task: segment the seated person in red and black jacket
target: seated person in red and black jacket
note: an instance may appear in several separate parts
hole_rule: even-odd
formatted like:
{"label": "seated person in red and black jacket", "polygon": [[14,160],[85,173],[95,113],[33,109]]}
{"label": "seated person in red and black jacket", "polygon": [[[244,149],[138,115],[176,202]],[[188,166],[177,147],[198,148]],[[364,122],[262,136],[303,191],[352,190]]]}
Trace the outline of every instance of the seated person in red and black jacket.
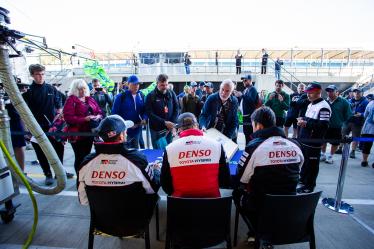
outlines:
{"label": "seated person in red and black jacket", "polygon": [[226,161],[226,156],[222,146],[219,142],[215,141],[204,136],[202,131],[198,129],[197,118],[191,113],[187,112],[180,115],[177,122],[177,126],[180,138],[169,145],[165,149],[161,171],[161,184],[164,191],[169,195],[180,197],[200,198],[209,197],[220,197],[219,188],[230,188],[230,172],[229,167]]}
{"label": "seated person in red and black jacket", "polygon": [[304,157],[300,148],[297,142],[286,138],[282,129],[276,127],[276,120],[274,112],[269,107],[261,107],[254,112],[251,117],[254,132],[252,135],[253,139],[248,143],[238,164],[240,182],[238,183],[239,187],[234,190],[233,194],[235,203],[240,209],[240,213],[250,221],[249,228],[250,229],[249,236],[253,236],[256,228],[258,214],[262,207],[263,199],[266,194],[296,194],[296,187],[298,182],[300,166],[304,163]]}

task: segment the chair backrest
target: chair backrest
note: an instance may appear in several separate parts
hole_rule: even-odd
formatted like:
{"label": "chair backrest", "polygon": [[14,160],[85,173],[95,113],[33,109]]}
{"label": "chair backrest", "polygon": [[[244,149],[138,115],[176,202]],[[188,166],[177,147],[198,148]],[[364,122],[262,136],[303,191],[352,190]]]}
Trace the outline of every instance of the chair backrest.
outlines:
{"label": "chair backrest", "polygon": [[91,215],[91,220],[95,228],[107,234],[120,237],[134,235],[144,231],[145,226],[148,224],[152,215],[149,211],[149,195],[146,194],[141,184],[135,183],[130,185],[118,187],[110,187],[86,186],[86,191],[90,207]]}
{"label": "chair backrest", "polygon": [[274,244],[285,244],[301,242],[305,242],[309,240],[309,234],[314,233],[313,229],[314,213],[320,197],[321,191],[312,193],[297,195],[266,195],[263,208],[260,213],[258,228],[259,237],[264,240],[270,241]]}
{"label": "chair backrest", "polygon": [[169,196],[167,200],[167,232],[170,240],[174,243],[193,248],[200,248],[209,247],[220,243],[226,240],[230,233],[230,227],[232,196],[215,198],[187,198],[171,197]]}

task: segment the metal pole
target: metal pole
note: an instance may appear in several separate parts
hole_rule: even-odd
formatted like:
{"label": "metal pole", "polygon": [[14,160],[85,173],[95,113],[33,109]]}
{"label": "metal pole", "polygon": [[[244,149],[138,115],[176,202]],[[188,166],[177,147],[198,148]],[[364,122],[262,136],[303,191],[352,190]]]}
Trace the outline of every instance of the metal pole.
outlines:
{"label": "metal pole", "polygon": [[149,125],[149,119],[148,122],[146,126],[146,141],[147,149],[150,149],[150,143],[149,132],[150,134]]}
{"label": "metal pole", "polygon": [[336,212],[344,214],[350,214],[354,212],[354,208],[349,204],[342,201],[342,193],[343,193],[345,177],[348,163],[347,165],[349,154],[350,142],[347,138],[343,146],[342,160],[341,161],[338,180],[335,199],[333,198],[324,198],[322,201],[323,205],[328,208]]}

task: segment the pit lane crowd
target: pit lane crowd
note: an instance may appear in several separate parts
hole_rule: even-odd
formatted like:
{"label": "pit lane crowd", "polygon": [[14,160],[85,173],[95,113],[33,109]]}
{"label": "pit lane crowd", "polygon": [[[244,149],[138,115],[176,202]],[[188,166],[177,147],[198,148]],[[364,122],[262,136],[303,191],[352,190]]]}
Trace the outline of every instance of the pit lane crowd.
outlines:
{"label": "pit lane crowd", "polygon": [[[79,198],[82,204],[89,203],[85,191],[85,185],[110,186],[138,186],[155,201],[160,186],[169,195],[181,197],[220,197],[219,188],[233,188],[234,203],[242,208],[241,214],[247,217],[253,225],[249,229],[249,237],[254,235],[258,211],[261,207],[262,197],[266,194],[292,194],[314,192],[320,162],[333,164],[333,155],[343,153],[339,141],[343,136],[352,133],[353,137],[374,137],[373,95],[364,96],[360,88],[352,89],[347,97],[340,96],[338,86],[330,85],[323,89],[319,83],[299,84],[296,92],[289,95],[283,89],[285,84],[281,79],[274,82],[274,91],[258,93],[250,75],[242,76],[242,82],[234,82],[229,79],[222,81],[217,90],[212,82],[189,82],[178,95],[174,92],[167,75],[163,74],[158,75],[155,88],[145,96],[139,89],[141,83],[135,74],[124,78],[117,94],[111,93],[101,86],[99,80],[94,79],[88,85],[84,80],[78,79],[72,82],[67,95],[60,92],[57,86],[45,83],[45,67],[36,63],[28,68],[33,81],[28,89],[21,88],[24,98],[35,118],[45,132],[58,130],[58,122],[65,123],[63,132],[97,132],[98,136],[79,136],[63,138],[48,136],[62,162],[66,140],[71,143],[75,156],[74,166],[78,181]],[[203,135],[207,129],[215,128],[236,143],[240,124],[242,125],[246,145],[234,175],[230,170],[223,146],[218,142]],[[153,149],[164,150],[162,167],[150,166],[139,148],[144,148],[142,130],[148,122]],[[31,137],[31,143],[46,178],[45,185],[55,184],[49,164],[38,144]],[[355,159],[358,148],[362,151],[362,166],[367,167],[372,142],[352,142],[350,157]],[[25,137],[21,135],[11,135],[16,158],[20,166],[24,169],[24,155]],[[8,107],[12,131],[25,131],[20,118],[9,102]],[[332,147],[327,151],[325,142],[320,139],[328,139]],[[237,84],[243,84],[244,91],[236,90]],[[67,177],[73,177],[73,173],[67,173]],[[96,151],[91,154],[92,144]]]}

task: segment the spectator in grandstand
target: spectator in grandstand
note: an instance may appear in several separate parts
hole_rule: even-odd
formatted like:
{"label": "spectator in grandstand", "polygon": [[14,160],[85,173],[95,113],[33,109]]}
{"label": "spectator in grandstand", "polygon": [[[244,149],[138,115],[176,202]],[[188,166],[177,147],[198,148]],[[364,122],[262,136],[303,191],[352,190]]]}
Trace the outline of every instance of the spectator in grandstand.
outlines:
{"label": "spectator in grandstand", "polygon": [[240,54],[240,50],[238,50],[236,56],[235,55],[236,67],[236,74],[241,74],[241,69],[242,59],[243,57],[241,53]]}
{"label": "spectator in grandstand", "polygon": [[166,145],[171,143],[172,139],[172,134],[173,130],[178,114],[178,103],[177,98],[174,92],[167,89],[168,85],[168,76],[164,74],[160,74],[157,78],[157,85],[155,89],[147,95],[146,100],[145,106],[147,115],[149,119],[150,131],[153,149],[164,149]]}
{"label": "spectator in grandstand", "polygon": [[186,74],[190,74],[190,65],[192,64],[191,60],[191,56],[187,53],[189,52],[187,52],[184,57],[184,62]]}
{"label": "spectator in grandstand", "polygon": [[[234,203],[240,207],[241,215],[246,217],[250,221],[248,241],[253,241],[256,231],[258,215],[262,208],[264,196],[267,194],[280,195],[295,195],[299,176],[300,167],[304,161],[304,157],[298,142],[287,139],[282,129],[276,126],[276,120],[274,112],[269,107],[261,107],[253,112],[251,119],[254,133],[252,135],[253,139],[246,146],[245,151],[239,161],[238,168],[238,183],[234,185],[237,186],[233,191]],[[277,154],[277,160],[272,160],[275,154]]]}
{"label": "spectator in grandstand", "polygon": [[[152,216],[154,207],[159,197],[157,194],[159,187],[159,169],[149,166],[145,155],[133,149],[128,149],[125,144],[126,140],[125,131],[133,125],[133,121],[126,121],[117,115],[110,115],[101,122],[97,130],[99,135],[104,142],[94,144],[95,152],[87,156],[79,167],[78,191],[80,203],[85,206],[89,204],[85,188],[85,186],[95,186],[114,187],[114,188],[126,186],[128,192],[133,193],[135,196],[145,193],[147,194],[146,204],[148,219]],[[102,175],[118,175],[118,177],[100,177]],[[97,181],[99,177],[101,181]]]}
{"label": "spectator in grandstand", "polygon": [[281,79],[281,66],[283,65],[283,61],[279,59],[281,58],[277,57],[277,60],[275,62],[275,76],[277,80]]}
{"label": "spectator in grandstand", "polygon": [[180,138],[176,140],[166,147],[163,158],[163,164],[161,168],[161,184],[164,191],[169,195],[180,197],[197,197],[201,198],[207,197],[214,198],[220,196],[219,188],[230,188],[230,172],[229,167],[226,161],[226,156],[222,146],[220,143],[204,136],[202,131],[198,129],[198,125],[196,117],[191,113],[182,113],[178,118],[177,125],[178,133]]}
{"label": "spectator in grandstand", "polygon": [[127,138],[128,147],[133,148],[139,148],[139,144],[142,133],[142,126],[146,125],[145,102],[145,97],[143,93],[139,89],[139,85],[140,83],[138,78],[135,74],[128,77],[128,89],[122,93],[118,94],[113,105],[112,114],[117,114],[125,120],[131,120],[135,125],[127,129]]}
{"label": "spectator in grandstand", "polygon": [[250,140],[250,136],[253,132],[253,129],[251,120],[251,116],[256,109],[256,108],[260,106],[260,101],[257,90],[256,89],[252,84],[252,79],[251,75],[246,75],[248,76],[242,77],[243,83],[243,84],[245,88],[243,92],[242,100],[240,103],[240,109],[243,115],[243,130],[245,137],[245,144],[247,145]]}
{"label": "spectator in grandstand", "polygon": [[198,88],[196,90],[196,94],[199,98],[200,99],[201,99],[205,92],[204,85],[205,87],[205,82],[201,81],[203,82],[201,82],[198,84]]}
{"label": "spectator in grandstand", "polygon": [[184,96],[182,100],[182,106],[181,113],[185,113],[187,112],[192,113],[198,118],[201,112],[202,106],[200,99],[196,94],[197,89],[196,82],[191,82],[191,89],[190,93]]}
{"label": "spectator in grandstand", "polygon": [[212,82],[207,82],[205,85],[205,93],[202,97],[201,100],[203,105],[205,103],[208,97],[212,94],[213,94],[214,89],[213,84]]}
{"label": "spectator in grandstand", "polygon": [[[44,132],[48,132],[49,128],[56,116],[61,113],[63,105],[60,93],[52,86],[45,83],[45,66],[38,64],[33,64],[29,66],[29,71],[33,81],[28,91],[22,94],[23,98],[30,109],[37,122],[38,122]],[[31,142],[36,154],[38,160],[45,176],[45,185],[52,185],[54,181],[48,161],[38,143]],[[63,164],[64,147],[63,143],[57,141],[51,137],[48,137],[60,160]],[[74,176],[73,174],[67,172],[67,177],[70,178]]]}
{"label": "spectator in grandstand", "polygon": [[296,138],[297,136],[297,119],[295,118],[299,117],[299,109],[297,105],[297,103],[300,98],[304,93],[305,85],[304,83],[300,83],[297,88],[297,92],[290,95],[290,104],[289,108],[287,112],[286,119],[284,126],[284,131],[287,138],[288,136],[289,128],[290,128],[292,124],[293,127],[293,136],[291,137]]}
{"label": "spectator in grandstand", "polygon": [[217,75],[219,72],[219,65],[218,60],[219,54],[218,56],[218,51],[216,51],[215,56],[215,62]]}
{"label": "spectator in grandstand", "polygon": [[262,55],[261,68],[261,74],[266,74],[267,68],[268,59],[268,55],[265,49],[263,47],[262,51]]}
{"label": "spectator in grandstand", "polygon": [[[365,122],[362,129],[361,136],[361,137],[370,138],[374,138],[374,101],[370,101],[365,110],[364,116],[365,118]],[[373,142],[371,141],[369,142],[361,142],[362,144],[362,159],[361,166],[363,167],[367,167],[368,165],[368,159]],[[372,165],[373,169],[374,167],[374,162]]]}
{"label": "spectator in grandstand", "polygon": [[[342,139],[342,126],[352,117],[352,113],[349,102],[345,99],[337,95],[337,87],[334,85],[329,85],[326,90],[328,96],[327,101],[329,103],[331,110],[331,116],[329,126],[324,139],[333,139],[338,140]],[[329,164],[333,164],[333,156],[339,145],[339,142],[331,142],[331,146],[330,155],[326,155],[326,142],[322,145],[320,161],[324,161]]]}
{"label": "spectator in grandstand", "polygon": [[112,110],[113,102],[110,96],[106,93],[106,89],[102,87],[98,79],[94,79],[92,80],[93,88],[91,91],[91,95],[95,100],[100,107],[102,111],[104,117],[107,116],[108,111],[110,115],[110,112],[111,108]]}
{"label": "spectator in grandstand", "polygon": [[[103,116],[100,106],[96,102],[90,95],[90,92],[87,83],[81,79],[77,79],[72,82],[63,111],[65,120],[68,126],[68,132],[90,132],[97,127]],[[94,140],[94,136],[80,136],[76,137],[69,137],[69,141],[73,149],[75,157],[74,167],[77,174],[79,171],[79,167],[83,160],[91,151],[92,145]]]}
{"label": "spectator in grandstand", "polygon": [[[343,124],[342,132],[343,136],[349,135],[351,131],[352,133],[352,137],[359,137],[361,133],[361,130],[365,121],[364,115],[365,109],[368,103],[369,103],[367,99],[366,98],[362,96],[362,92],[360,88],[356,88],[351,91],[353,91],[353,95],[354,97],[349,101],[351,106],[352,114],[353,114],[347,122]],[[353,140],[350,154],[350,158],[355,158],[355,151],[357,147],[358,143],[354,141]],[[342,152],[342,146],[340,146],[338,150],[337,149],[336,154],[341,154]]]}
{"label": "spectator in grandstand", "polygon": [[[320,84],[314,82],[309,84],[305,91],[310,102],[304,117],[299,117],[297,125],[300,127],[300,133],[299,138],[304,139],[323,139],[328,127],[331,114],[331,110],[330,106],[321,96],[322,89]],[[300,182],[297,191],[300,193],[312,193],[316,185],[316,181],[318,174],[321,149],[322,142],[303,142],[302,146],[304,150],[305,161],[300,172]]]}
{"label": "spectator in grandstand", "polygon": [[283,128],[283,126],[285,122],[285,111],[287,111],[289,107],[290,103],[290,97],[287,93],[282,90],[284,86],[284,82],[281,80],[276,80],[275,83],[275,91],[268,94],[267,97],[265,101],[265,105],[271,108],[274,112],[276,116],[276,125],[279,127]]}
{"label": "spectator in grandstand", "polygon": [[199,121],[201,127],[203,131],[210,128],[214,128],[216,129],[231,139],[235,137],[238,124],[238,117],[237,113],[238,109],[238,102],[235,96],[231,96],[235,86],[232,80],[228,79],[221,82],[219,93],[213,93],[207,100],[204,105]]}

